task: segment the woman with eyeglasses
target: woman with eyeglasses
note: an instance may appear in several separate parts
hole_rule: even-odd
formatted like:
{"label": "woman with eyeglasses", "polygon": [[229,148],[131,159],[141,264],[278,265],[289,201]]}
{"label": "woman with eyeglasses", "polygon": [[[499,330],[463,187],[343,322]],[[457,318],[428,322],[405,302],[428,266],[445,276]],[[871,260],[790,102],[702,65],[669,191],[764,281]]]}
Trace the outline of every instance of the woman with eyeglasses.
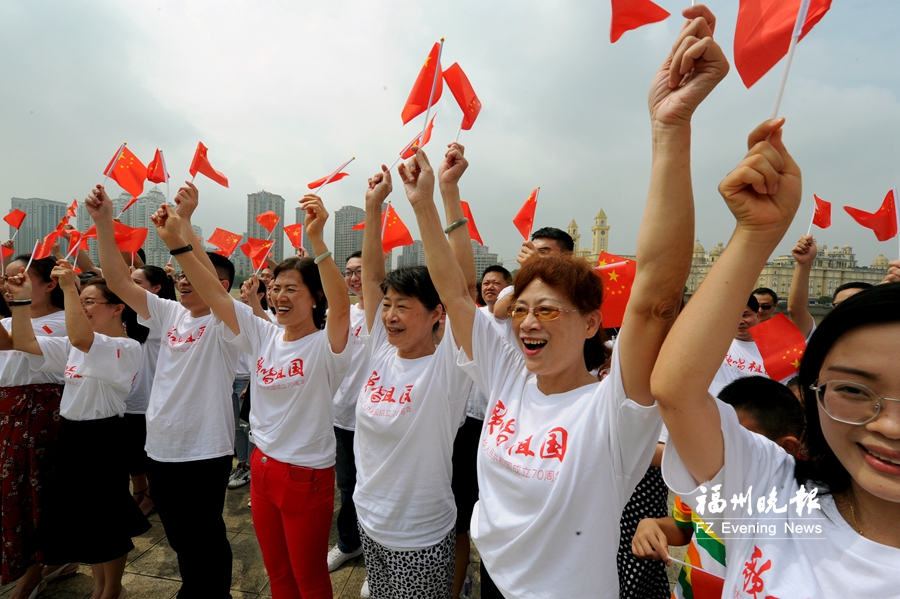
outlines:
{"label": "woman with eyeglasses", "polygon": [[[31,297],[32,281],[23,268],[7,281],[12,298],[12,336],[14,348],[26,354],[30,369],[64,376],[65,386],[60,406],[61,424],[58,437],[57,470],[47,490],[47,500],[35,542],[44,562],[56,564],[78,562],[91,564],[94,582],[93,599],[113,599],[125,597],[121,581],[128,553],[134,548],[131,538],[150,530],[149,522],[128,493],[126,452],[125,402],[141,364],[141,345],[147,337],[147,329],[137,324],[136,314],[111,292],[102,278],[93,278],[78,292],[75,272],[67,261],[59,261],[49,275],[59,283],[65,297],[65,337],[35,336],[26,300]],[[85,455],[93,457],[91,463],[85,466]]]}
{"label": "woman with eyeglasses", "polygon": [[729,344],[733,326],[760,271],[781,240],[800,204],[801,173],[782,143],[782,119],[766,121],[750,135],[748,156],[720,183],[719,190],[738,222],[730,242],[675,324],[662,349],[650,384],[671,437],[663,458],[663,473],[670,488],[708,521],[719,522],[716,532],[725,544],[728,566],[722,597],[794,597],[887,599],[897,597],[900,574],[900,398],[900,343],[900,284],[887,284],[859,293],[828,315],[810,339],[800,366],[800,385],[805,396],[807,461],[798,461],[765,438],[741,428],[733,408],[713,399],[707,390]]}

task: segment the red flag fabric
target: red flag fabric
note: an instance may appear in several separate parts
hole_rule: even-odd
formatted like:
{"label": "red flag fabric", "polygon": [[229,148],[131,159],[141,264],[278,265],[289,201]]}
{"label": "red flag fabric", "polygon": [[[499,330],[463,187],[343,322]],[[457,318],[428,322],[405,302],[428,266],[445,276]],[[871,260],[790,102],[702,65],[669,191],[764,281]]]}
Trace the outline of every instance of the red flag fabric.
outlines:
{"label": "red flag fabric", "polygon": [[253,238],[248,238],[248,241],[240,246],[241,251],[250,258],[253,268],[256,270],[260,269],[265,262],[271,248],[274,244],[274,240],[269,240]]}
{"label": "red flag fabric", "polygon": [[300,248],[302,245],[302,239],[303,223],[296,223],[296,224],[284,226],[283,228],[288,237],[293,248]]}
{"label": "red flag fabric", "polygon": [[0,246],[0,253],[2,253],[2,259],[4,260],[8,257],[12,255],[15,251],[14,248],[10,248],[5,246]]}
{"label": "red flag fabric", "polygon": [[820,198],[814,194],[815,205],[815,211],[812,223],[818,227],[824,229],[831,227],[831,203]]}
{"label": "red flag fabric", "polygon": [[271,233],[274,229],[280,219],[274,212],[270,210],[255,217],[255,220],[268,231]]}
{"label": "red flag fabric", "polygon": [[114,180],[126,191],[135,197],[139,196],[143,193],[144,183],[147,177],[147,169],[133,153],[127,147],[123,146],[117,154],[110,162],[104,172],[105,175]]}
{"label": "red flag fabric", "polygon": [[[133,228],[114,220],[115,241],[119,250],[123,252],[137,252],[142,246],[146,239],[148,232],[148,228]],[[98,237],[95,224],[93,225],[81,236],[85,239]]]}
{"label": "red flag fabric", "polygon": [[66,217],[69,218],[76,218],[76,212],[78,205],[77,199],[73,199],[73,203],[68,207]]}
{"label": "red flag fabric", "polygon": [[55,229],[57,233],[61,234],[65,229],[65,228],[68,223],[68,217],[64,216],[58,224]]}
{"label": "red flag fabric", "polygon": [[208,149],[202,142],[199,141],[189,171],[192,176],[196,176],[198,172],[204,175],[214,181],[227,188],[229,187],[228,180],[224,174],[213,168],[207,157]]}
{"label": "red flag fabric", "polygon": [[221,254],[227,257],[233,253],[242,239],[242,236],[217,227],[206,241],[211,244],[216,246],[221,249]]}
{"label": "red flag fabric", "polygon": [[464,72],[458,64],[456,62],[443,72],[443,77],[462,111],[464,116],[462,122],[461,129],[466,130],[470,130],[481,110],[482,106],[473,88]]}
{"label": "red flag fabric", "polygon": [[10,226],[18,230],[27,215],[25,212],[18,209],[13,209],[10,213],[3,217],[3,220],[7,222]]}
{"label": "red flag fabric", "polygon": [[[786,55],[790,45],[802,0],[740,0],[740,4],[734,38],[734,63],[745,86],[749,89]],[[831,6],[831,0],[811,0],[800,35],[801,40],[819,22]]]}
{"label": "red flag fabric", "polygon": [[33,256],[35,260],[38,260],[52,256],[52,250],[54,243],[59,236],[58,231],[54,230],[47,235],[37,246],[34,252]]}
{"label": "red flag fabric", "polygon": [[364,230],[365,226],[365,221],[363,221],[351,227],[351,230]]}
{"label": "red flag fabric", "polygon": [[748,329],[756,344],[762,357],[765,368],[769,377],[774,380],[783,380],[794,375],[800,367],[801,359],[806,347],[805,338],[798,328],[782,312],[765,321]]}
{"label": "red flag fabric", "polygon": [[468,229],[470,238],[476,241],[483,246],[483,242],[479,232],[478,231],[468,202],[461,201],[461,204],[464,217],[468,219],[467,227]]}
{"label": "red flag fabric", "polygon": [[[316,189],[321,186],[327,181],[329,176],[326,176],[309,183],[308,184],[308,189]],[[328,183],[330,184],[340,180],[350,175],[344,172],[340,172],[333,177]]]}
{"label": "red flag fabric", "polygon": [[89,251],[89,248],[86,239],[84,235],[78,231],[73,229],[69,233],[70,236],[68,249],[70,253],[71,252],[73,245],[77,245],[79,250]]}
{"label": "red flag fabric", "polygon": [[[408,229],[396,212],[389,203],[387,208],[382,215],[381,225],[384,232],[382,239],[383,252],[388,252],[395,248],[413,244],[414,242]],[[351,230],[362,230],[366,227],[364,221],[352,227]],[[385,225],[385,218],[387,221]]]}
{"label": "red flag fabric", "polygon": [[139,198],[137,197],[132,197],[132,198],[123,208],[121,212],[123,213],[127,210],[137,202]]}
{"label": "red flag fabric", "polygon": [[156,183],[164,183],[168,180],[169,176],[166,171],[160,150],[157,149],[153,159],[147,166],[147,180]]}
{"label": "red flag fabric", "polygon": [[[420,131],[414,138],[400,153],[401,158],[408,159],[415,155],[417,147],[420,147],[420,141],[422,138],[422,134]],[[424,141],[421,145],[422,148],[430,141],[436,115],[436,113],[431,119],[425,130]]]}
{"label": "red flag fabric", "polygon": [[605,252],[600,253],[595,271],[604,283],[603,300],[601,304],[602,328],[616,328],[621,327],[627,305],[636,273],[636,261]]}
{"label": "red flag fabric", "polygon": [[848,206],[844,206],[844,210],[859,224],[872,230],[879,241],[885,241],[894,237],[898,234],[898,227],[896,201],[893,188],[886,195],[880,208],[874,213],[869,213],[859,209]]}
{"label": "red flag fabric", "polygon": [[538,191],[541,188],[535,188],[512,221],[525,240],[529,240],[534,221]]}
{"label": "red flag fabric", "polygon": [[610,34],[610,43],[615,43],[627,31],[636,29],[642,26],[664,20],[670,16],[669,12],[649,0],[611,0],[612,12]]}
{"label": "red flag fabric", "polygon": [[[434,84],[434,94],[431,105],[437,103],[441,96],[443,89],[441,68],[439,62],[440,42],[434,44],[417,78],[401,113],[403,124],[407,123],[428,109],[428,102],[432,89]],[[435,84],[435,73],[437,69],[437,79]]]}
{"label": "red flag fabric", "polygon": [[691,574],[690,583],[694,599],[720,599],[723,595],[724,579],[696,568],[691,568]]}

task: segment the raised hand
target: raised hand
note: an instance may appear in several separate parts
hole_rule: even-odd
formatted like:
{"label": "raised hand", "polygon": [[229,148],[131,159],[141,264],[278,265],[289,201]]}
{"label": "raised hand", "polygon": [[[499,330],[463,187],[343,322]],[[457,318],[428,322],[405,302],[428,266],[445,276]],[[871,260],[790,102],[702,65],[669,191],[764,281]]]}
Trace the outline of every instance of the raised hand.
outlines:
{"label": "raised hand", "polygon": [[162,204],[160,208],[150,217],[155,226],[158,234],[170,249],[176,249],[184,246],[185,244],[180,234],[181,230],[181,216],[167,204]]}
{"label": "raised hand", "polygon": [[306,211],[304,226],[310,239],[314,238],[322,238],[324,226],[329,216],[329,214],[325,208],[320,197],[313,194],[306,194],[300,201],[300,208]]}
{"label": "raised hand", "polygon": [[426,154],[420,147],[408,162],[400,164],[398,171],[408,199],[413,206],[424,201],[433,201],[435,176]]}
{"label": "raised hand", "polygon": [[253,307],[261,306],[260,300],[257,291],[259,288],[259,280],[256,274],[252,274],[249,278],[244,281],[241,287],[239,297],[240,301]]}
{"label": "raised hand", "polygon": [[31,298],[32,288],[31,280],[26,272],[24,267],[19,269],[19,273],[14,274],[7,277],[6,285],[7,289],[6,296],[6,300],[22,300]]}
{"label": "raised hand", "polygon": [[519,253],[517,257],[517,261],[520,266],[533,257],[540,256],[533,242],[529,241],[525,241],[522,245]]}
{"label": "raised hand", "polygon": [[791,251],[794,258],[798,264],[805,265],[812,264],[817,255],[817,247],[813,238],[812,235],[802,235]]}
{"label": "raised hand", "polygon": [[77,289],[76,280],[76,274],[72,265],[67,260],[59,260],[50,273],[50,278],[57,281],[60,287],[65,290],[68,289]]}
{"label": "raised hand", "polygon": [[682,14],[689,20],[683,27],[668,57],[656,74],[651,85],[648,101],[652,120],[661,124],[676,125],[689,123],[693,113],[703,100],[727,74],[729,65],[721,48],[714,40],[715,16],[705,5],[697,5],[685,9]]}
{"label": "raised hand", "polygon": [[93,221],[98,221],[98,219],[113,219],[113,205],[111,200],[107,194],[103,185],[98,184],[84,200],[84,204]]}
{"label": "raised hand", "polygon": [[179,189],[174,201],[177,214],[183,218],[190,219],[193,213],[197,207],[199,202],[199,193],[197,188],[191,181],[185,181],[185,185]]}
{"label": "raised hand", "polygon": [[439,185],[456,185],[468,166],[468,162],[464,156],[464,147],[460,144],[455,142],[448,145],[448,150],[445,154],[444,159],[439,166],[438,173]]}
{"label": "raised hand", "polygon": [[889,262],[889,267],[888,272],[886,276],[881,283],[883,284],[888,283],[893,283],[900,282],[900,260],[894,260]]}
{"label": "raised hand", "polygon": [[392,180],[390,172],[385,165],[381,165],[381,172],[377,173],[368,179],[368,187],[365,196],[366,202],[375,201],[379,204],[383,203],[391,193],[392,189]]}

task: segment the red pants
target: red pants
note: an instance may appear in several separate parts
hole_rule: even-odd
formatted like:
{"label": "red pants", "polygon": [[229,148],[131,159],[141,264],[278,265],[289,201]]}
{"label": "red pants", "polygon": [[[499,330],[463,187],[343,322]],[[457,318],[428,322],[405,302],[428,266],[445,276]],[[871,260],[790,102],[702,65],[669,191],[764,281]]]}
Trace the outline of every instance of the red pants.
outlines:
{"label": "red pants", "polygon": [[257,448],[251,456],[251,506],[254,526],[270,582],[273,599],[331,599],[333,595],[327,564],[328,543],[334,505],[334,468],[312,469],[283,463],[265,455]]}

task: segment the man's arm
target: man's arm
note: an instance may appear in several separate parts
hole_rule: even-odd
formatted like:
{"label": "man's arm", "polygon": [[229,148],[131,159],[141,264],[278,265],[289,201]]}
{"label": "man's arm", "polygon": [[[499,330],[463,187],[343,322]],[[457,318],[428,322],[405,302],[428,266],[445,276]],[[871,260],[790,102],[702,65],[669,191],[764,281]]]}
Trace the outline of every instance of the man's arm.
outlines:
{"label": "man's arm", "polygon": [[[447,226],[460,221],[464,217],[462,209],[458,181],[469,165],[464,156],[464,147],[457,143],[451,143],[439,168],[438,178],[440,191],[443,201]],[[466,224],[457,227],[448,234],[449,242],[458,263],[464,274],[473,302],[477,300],[478,295],[477,282],[477,273],[471,240]]]}
{"label": "man's arm", "polygon": [[180,235],[186,245],[192,245],[192,252],[199,262],[213,274],[218,282],[218,274],[207,254],[202,244],[197,237],[191,224],[191,217],[198,205],[199,199],[199,193],[196,186],[191,181],[186,181],[184,186],[180,188],[174,200],[176,207],[175,211],[181,219],[181,225],[182,229]]}
{"label": "man's arm", "polygon": [[808,309],[810,275],[817,253],[817,248],[812,235],[805,235],[800,237],[797,244],[792,250],[792,254],[796,262],[789,292],[787,306],[789,318],[798,328],[805,338],[809,337],[814,325],[814,320]]}

